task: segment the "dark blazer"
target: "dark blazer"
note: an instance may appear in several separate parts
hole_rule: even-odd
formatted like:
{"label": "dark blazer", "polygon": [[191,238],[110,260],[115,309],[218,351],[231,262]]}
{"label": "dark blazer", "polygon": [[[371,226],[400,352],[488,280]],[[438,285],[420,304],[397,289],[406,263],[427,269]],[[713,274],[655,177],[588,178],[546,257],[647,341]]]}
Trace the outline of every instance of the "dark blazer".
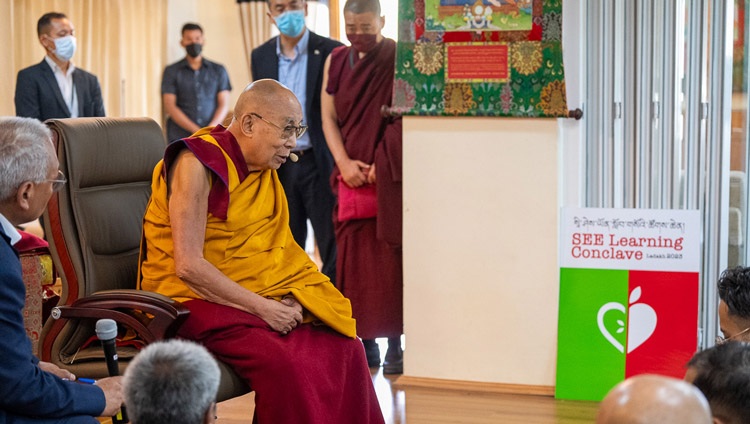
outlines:
{"label": "dark blazer", "polygon": [[[18,72],[15,95],[16,116],[36,118],[42,121],[54,118],[69,118],[71,114],[64,100],[53,71],[44,59],[40,63],[23,69]],[[73,73],[73,80],[78,99],[79,117],[100,117],[105,115],[100,85],[96,76],[77,67]]]}
{"label": "dark blazer", "polygon": [[[308,48],[307,91],[305,109],[308,128],[318,170],[325,179],[329,177],[333,168],[333,158],[327,146],[323,132],[321,120],[320,98],[325,60],[333,49],[344,44],[337,41],[316,34],[310,30]],[[252,80],[268,78],[278,80],[278,57],[276,51],[277,37],[274,37],[252,51],[251,62]]]}
{"label": "dark blazer", "polygon": [[25,287],[22,277],[21,265],[17,253],[0,226],[0,424],[8,422],[27,422],[20,417],[34,417],[51,419],[76,416],[98,416],[105,408],[105,399],[102,390],[96,386],[65,381],[51,374],[42,371],[37,367],[38,359],[33,356],[30,342],[25,331],[22,312],[25,302]]}

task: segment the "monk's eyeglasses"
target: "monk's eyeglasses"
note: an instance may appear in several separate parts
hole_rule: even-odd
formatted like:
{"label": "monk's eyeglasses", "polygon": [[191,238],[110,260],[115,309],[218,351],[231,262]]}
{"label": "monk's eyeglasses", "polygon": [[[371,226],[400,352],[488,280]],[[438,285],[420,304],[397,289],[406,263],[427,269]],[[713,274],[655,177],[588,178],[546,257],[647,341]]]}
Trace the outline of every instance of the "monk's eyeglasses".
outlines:
{"label": "monk's eyeglasses", "polygon": [[301,124],[299,126],[289,125],[283,127],[272,122],[264,118],[260,115],[251,111],[249,114],[259,118],[266,123],[283,131],[281,135],[283,139],[288,139],[292,137],[292,136],[296,136],[296,138],[300,138],[307,131],[308,127],[307,125]]}
{"label": "monk's eyeglasses", "polygon": [[715,342],[716,345],[720,345],[737,338],[737,337],[749,332],[750,331],[750,327],[742,331],[729,337],[723,338],[725,337],[718,336],[716,337]]}
{"label": "monk's eyeglasses", "polygon": [[63,172],[58,170],[58,174],[56,179],[48,179],[44,181],[47,182],[51,182],[52,184],[52,188],[53,192],[57,192],[63,188],[63,187],[67,182],[67,180]]}

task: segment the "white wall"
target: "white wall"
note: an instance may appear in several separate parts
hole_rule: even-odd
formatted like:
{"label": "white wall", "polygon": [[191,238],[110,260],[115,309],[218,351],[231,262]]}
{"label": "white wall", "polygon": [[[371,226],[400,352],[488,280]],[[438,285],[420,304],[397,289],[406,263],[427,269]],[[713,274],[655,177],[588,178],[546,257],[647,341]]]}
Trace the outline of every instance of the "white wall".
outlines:
{"label": "white wall", "polygon": [[405,376],[529,385],[554,385],[558,302],[557,238],[558,124],[554,119],[460,118],[405,117],[404,122],[404,291],[406,339]]}

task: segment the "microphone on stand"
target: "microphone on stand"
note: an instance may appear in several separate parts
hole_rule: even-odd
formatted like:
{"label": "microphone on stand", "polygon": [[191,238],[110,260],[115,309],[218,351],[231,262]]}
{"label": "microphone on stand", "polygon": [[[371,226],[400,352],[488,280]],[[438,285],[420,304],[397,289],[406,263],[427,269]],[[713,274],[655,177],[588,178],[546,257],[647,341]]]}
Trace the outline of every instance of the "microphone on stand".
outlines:
{"label": "microphone on stand", "polygon": [[[109,376],[119,376],[119,371],[118,358],[115,341],[117,334],[117,326],[114,320],[110,319],[101,319],[96,322],[96,333],[97,337],[101,342],[103,348]],[[123,405],[120,410],[116,415],[112,417],[113,424],[124,424],[129,422]]]}

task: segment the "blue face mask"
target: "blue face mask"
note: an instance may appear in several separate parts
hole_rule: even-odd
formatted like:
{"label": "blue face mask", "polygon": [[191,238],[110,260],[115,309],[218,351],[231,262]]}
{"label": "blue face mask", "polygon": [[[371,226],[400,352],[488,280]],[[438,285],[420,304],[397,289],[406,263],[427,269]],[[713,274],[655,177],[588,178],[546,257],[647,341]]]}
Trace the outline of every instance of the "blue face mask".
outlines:
{"label": "blue face mask", "polygon": [[299,10],[290,10],[283,13],[275,18],[276,25],[281,33],[290,37],[296,37],[301,34],[305,27],[305,13],[303,9]]}
{"label": "blue face mask", "polygon": [[61,60],[66,62],[70,60],[74,54],[76,49],[76,41],[75,37],[71,35],[69,35],[59,38],[53,40],[55,44],[55,49],[54,54]]}

